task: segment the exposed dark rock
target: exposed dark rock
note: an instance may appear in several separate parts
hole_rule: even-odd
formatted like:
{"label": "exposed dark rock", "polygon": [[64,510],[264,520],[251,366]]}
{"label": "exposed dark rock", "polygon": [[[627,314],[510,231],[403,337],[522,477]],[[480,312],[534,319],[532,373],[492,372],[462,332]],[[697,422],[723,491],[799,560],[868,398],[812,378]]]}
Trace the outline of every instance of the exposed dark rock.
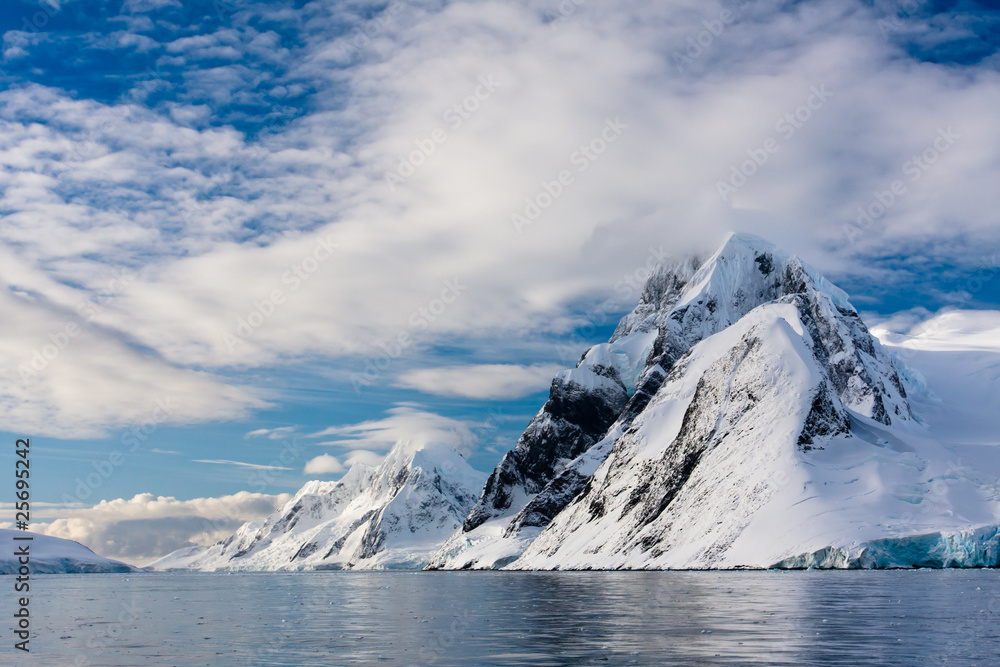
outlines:
{"label": "exposed dark rock", "polygon": [[[505,535],[509,537],[518,533],[522,527],[531,526],[544,527],[570,502],[583,491],[590,479],[590,475],[583,475],[578,472],[579,466],[569,466],[545,486],[521,511],[514,519],[505,531]],[[664,381],[666,374],[660,366],[653,366],[622,412],[619,421],[620,428],[628,428],[633,420],[643,411]]]}
{"label": "exposed dark rock", "polygon": [[756,254],[755,261],[761,273],[766,276],[771,274],[774,271],[773,256],[769,253]]}
{"label": "exposed dark rock", "polygon": [[292,562],[298,558],[305,558],[314,553],[319,549],[319,545],[313,542],[307,542],[300,547],[299,549],[290,559]]}
{"label": "exposed dark rock", "polygon": [[527,494],[536,494],[560,472],[558,465],[576,458],[601,438],[618,417],[630,399],[615,369],[596,365],[592,370],[598,375],[613,381],[616,386],[590,390],[557,377],[552,383],[549,399],[521,436],[514,450],[507,453],[488,479],[479,501],[464,522],[464,528],[467,532],[509,509],[515,488],[520,487]]}
{"label": "exposed dark rock", "polygon": [[818,438],[845,434],[850,432],[850,420],[847,414],[837,406],[826,381],[823,381],[815,391],[809,412],[797,441],[798,448],[803,451],[808,451],[815,448],[814,444]]}

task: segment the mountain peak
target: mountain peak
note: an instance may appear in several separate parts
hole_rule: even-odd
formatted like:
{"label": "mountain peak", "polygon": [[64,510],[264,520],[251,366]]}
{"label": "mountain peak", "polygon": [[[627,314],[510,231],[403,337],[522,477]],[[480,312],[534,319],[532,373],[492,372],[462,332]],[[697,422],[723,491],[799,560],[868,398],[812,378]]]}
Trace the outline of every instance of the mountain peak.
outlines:
{"label": "mountain peak", "polygon": [[398,441],[377,468],[357,463],[337,482],[312,481],[305,484],[289,503],[263,520],[242,525],[233,536],[210,547],[180,550],[152,564],[153,569],[241,570],[381,569],[422,567],[438,544],[458,527],[474,503],[476,491],[483,486],[484,475],[472,469],[458,451],[447,444],[418,438]]}
{"label": "mountain peak", "polygon": [[[699,360],[730,349],[758,355],[746,377],[761,386],[745,390],[748,409],[759,400],[786,355],[799,355],[804,366],[815,370],[808,381],[798,378],[776,393],[774,421],[792,404],[800,407],[791,418],[792,447],[815,448],[825,437],[850,430],[848,411],[884,425],[912,418],[903,387],[890,358],[874,340],[844,293],[806,263],[764,239],[750,234],[732,232],[709,258],[691,255],[660,267],[649,277],[636,308],[621,319],[611,340],[588,349],[575,368],[560,373],[553,381],[549,398],[488,479],[478,503],[466,519],[462,531],[447,542],[431,562],[432,567],[497,567],[510,562],[551,520],[562,515],[571,501],[590,487],[595,472],[644,419],[651,407],[679,390],[678,382],[690,375],[695,385],[683,385],[688,400],[697,393]],[[705,381],[704,396],[722,389],[725,373]],[[733,332],[745,330],[754,340],[732,342]],[[772,339],[788,335],[793,342],[780,349]],[[716,424],[710,407],[703,408],[705,424]],[[632,466],[627,456],[614,458],[618,467]],[[750,325],[774,319],[772,328]],[[687,421],[682,405],[676,420]],[[758,347],[782,351],[764,354]]]}
{"label": "mountain peak", "polygon": [[[637,307],[620,321],[611,342],[637,331],[669,327],[667,347],[673,349],[675,359],[696,342],[733,324],[755,307],[792,294],[822,293],[841,311],[857,314],[845,292],[828,281],[816,270],[793,254],[784,251],[763,238],[745,233],[731,232],[713,254],[706,258],[691,255],[662,266],[649,277]],[[669,322],[675,321],[682,325],[679,330]]]}
{"label": "mountain peak", "polygon": [[738,246],[751,248],[763,252],[781,253],[777,246],[762,237],[745,232],[729,231],[719,249],[721,253],[725,248]]}

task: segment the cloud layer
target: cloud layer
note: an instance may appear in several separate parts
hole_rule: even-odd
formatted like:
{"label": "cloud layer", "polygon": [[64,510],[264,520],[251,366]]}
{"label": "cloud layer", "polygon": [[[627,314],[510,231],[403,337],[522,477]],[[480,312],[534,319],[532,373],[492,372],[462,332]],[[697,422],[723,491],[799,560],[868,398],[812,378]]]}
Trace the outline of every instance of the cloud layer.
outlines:
{"label": "cloud layer", "polygon": [[[972,58],[976,22],[917,14],[888,32],[880,24],[888,9],[846,0],[798,3],[572,3],[572,11],[525,2],[412,2],[378,11],[315,1],[296,11],[281,5],[227,5],[187,33],[166,34],[156,12],[187,12],[181,3],[128,5],[116,28],[87,48],[151,59],[153,75],[135,76],[118,97],[79,95],[25,78],[0,94],[1,300],[9,321],[0,345],[1,405],[17,429],[63,437],[89,437],[143,418],[162,395],[183,396],[171,424],[241,417],[276,398],[245,374],[251,369],[298,362],[358,369],[378,363],[377,377],[434,394],[480,398],[514,396],[543,380],[542,368],[513,370],[523,359],[491,359],[469,379],[434,350],[446,344],[488,351],[520,338],[566,335],[658,246],[675,253],[716,244],[728,228],[751,231],[780,242],[829,273],[891,287],[914,278],[907,265],[888,272],[878,260],[888,255],[925,256],[954,265],[973,265],[982,249],[999,244],[1000,164],[1000,79],[990,52]],[[68,35],[44,30],[4,34],[8,64],[34,63]],[[57,343],[72,323],[78,331],[63,349]],[[403,354],[418,360],[405,367],[394,364]]]}
{"label": "cloud layer", "polygon": [[396,382],[398,386],[415,389],[434,395],[463,397],[481,399],[505,399],[516,398],[548,389],[553,377],[564,368],[560,364],[540,364],[529,366],[510,364],[485,364],[481,365],[455,366],[412,370],[401,375]]}
{"label": "cloud layer", "polygon": [[[370,464],[377,461],[398,442],[404,441],[416,446],[431,443],[446,444],[466,455],[478,442],[481,429],[488,428],[488,424],[450,418],[426,410],[417,405],[405,404],[388,409],[386,417],[347,425],[333,426],[311,435],[312,438],[326,438],[321,444],[347,451],[345,462],[349,465],[358,461]],[[328,460],[321,457],[316,465]],[[312,464],[318,460],[314,459],[308,463]]]}
{"label": "cloud layer", "polygon": [[34,513],[37,519],[52,520],[47,523],[32,523],[32,530],[45,534],[77,541],[104,556],[136,564],[143,564],[186,546],[212,544],[228,536],[244,522],[266,516],[292,498],[287,494],[271,495],[241,492],[236,494],[215,498],[200,498],[184,501],[169,497],[139,494],[129,499],[121,498],[102,502],[88,509],[68,508],[46,508]]}

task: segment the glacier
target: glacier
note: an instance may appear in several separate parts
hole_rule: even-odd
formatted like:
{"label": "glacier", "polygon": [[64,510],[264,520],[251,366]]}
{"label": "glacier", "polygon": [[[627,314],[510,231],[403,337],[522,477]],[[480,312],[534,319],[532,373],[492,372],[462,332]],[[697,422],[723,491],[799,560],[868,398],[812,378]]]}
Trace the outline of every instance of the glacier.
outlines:
{"label": "glacier", "polygon": [[771,566],[776,569],[855,569],[946,568],[1000,568],[1000,526],[987,526],[978,529],[946,533],[938,532],[920,535],[872,540],[853,550],[831,547],[785,559]]}
{"label": "glacier", "polygon": [[[17,575],[20,564],[17,557],[13,555],[18,547],[26,544],[30,544],[30,566],[32,574],[120,573],[139,572],[140,568],[100,556],[78,542],[28,531],[0,529],[0,542],[3,546],[0,556],[0,575]],[[15,537],[22,537],[31,536],[31,542],[15,541]]]}

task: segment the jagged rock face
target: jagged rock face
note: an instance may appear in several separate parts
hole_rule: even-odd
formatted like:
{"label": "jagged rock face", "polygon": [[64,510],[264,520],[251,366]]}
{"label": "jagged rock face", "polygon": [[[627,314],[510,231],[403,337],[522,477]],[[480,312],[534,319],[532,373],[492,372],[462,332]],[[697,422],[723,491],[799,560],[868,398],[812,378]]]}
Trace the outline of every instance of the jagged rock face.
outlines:
{"label": "jagged rock face", "polygon": [[[584,355],[576,369],[562,373],[553,381],[549,399],[532,420],[512,451],[507,453],[489,477],[479,501],[464,523],[463,529],[468,532],[495,517],[517,512],[517,525],[525,524],[524,505],[562,473],[565,465],[600,441],[628,409],[634,417],[648,398],[651,387],[636,387],[647,381],[650,371],[662,363],[669,367],[671,355],[656,347],[661,340],[655,321],[658,313],[670,308],[678,299],[699,265],[697,258],[668,267],[660,267],[648,280],[637,308],[621,321],[609,343],[595,346]],[[558,510],[559,504],[552,504],[553,495],[564,496],[573,485],[568,481],[575,474],[567,471],[567,478],[557,483],[560,490],[541,498],[527,513],[536,517],[526,525],[539,525],[537,519]],[[607,382],[594,382],[594,377],[605,378]]]}
{"label": "jagged rock face", "polygon": [[355,466],[338,482],[312,481],[303,486],[283,508],[261,521],[248,522],[242,526],[231,536],[221,543],[221,556],[227,560],[241,559],[248,554],[266,549],[271,543],[296,529],[303,530],[337,515],[364,489],[370,485],[376,473],[376,468],[361,464]]}
{"label": "jagged rock face", "polygon": [[507,453],[488,480],[479,501],[464,523],[465,530],[472,530],[490,518],[503,513],[511,507],[516,488],[527,494],[537,493],[558,471],[562,464],[579,456],[600,439],[615,420],[628,400],[628,393],[614,368],[597,365],[590,368],[578,366],[578,376],[586,372],[608,381],[589,388],[579,383],[570,376],[557,378],[553,381],[548,401],[534,418],[519,439],[515,449]]}
{"label": "jagged rock face", "polygon": [[458,452],[444,445],[413,446],[399,442],[377,469],[357,464],[338,482],[309,482],[281,509],[262,521],[245,524],[232,537],[206,549],[184,550],[152,564],[157,569],[239,570],[420,568],[446,537],[458,529],[476,499],[484,475],[471,469]]}
{"label": "jagged rock face", "polygon": [[[469,532],[495,517],[516,513],[561,473],[566,464],[599,442],[627,409],[635,413],[644,399],[630,400],[652,368],[663,364],[667,369],[679,352],[675,345],[668,351],[662,349],[664,337],[657,327],[657,318],[672,307],[682,295],[700,265],[700,259],[690,258],[672,265],[660,267],[649,277],[635,310],[620,321],[609,343],[595,346],[586,352],[575,370],[562,373],[553,381],[549,399],[535,416],[512,450],[505,455],[488,479],[478,503],[464,523],[463,530]],[[533,513],[549,505],[538,517],[557,510],[549,498],[543,498],[528,512]],[[569,487],[567,478],[559,483],[563,496]],[[602,383],[592,382],[595,375],[610,381]],[[525,522],[519,513],[518,524]]]}
{"label": "jagged rock face", "polygon": [[[995,517],[1000,513],[1000,491],[980,503],[975,497],[994,487],[971,472],[954,496],[934,486],[960,477],[940,443],[920,437],[898,371],[841,291],[796,258],[757,238],[734,235],[706,261],[690,259],[654,273],[634,311],[621,320],[610,342],[591,347],[575,367],[556,376],[546,403],[489,477],[475,474],[453,450],[417,451],[400,443],[376,471],[354,470],[333,486],[307,485],[285,508],[268,519],[243,526],[232,538],[200,553],[186,552],[159,567],[255,569],[376,567],[555,569],[807,567],[890,567],[912,565],[995,565],[1000,561]],[[920,532],[915,531],[912,511],[920,505]]]}
{"label": "jagged rock face", "polygon": [[[514,518],[503,534],[507,537],[516,536],[524,527],[544,527],[575,497],[583,490],[590,476],[588,469],[594,461],[602,460],[608,448],[596,445],[592,449],[590,456],[578,458],[555,477],[538,492]],[[666,376],[664,370],[657,364],[648,370],[640,385],[623,410],[610,434],[604,438],[606,445],[613,443],[617,435],[630,426],[633,420],[642,412],[659,389]]]}
{"label": "jagged rock face", "polygon": [[412,459],[401,467],[392,479],[387,493],[392,499],[379,511],[373,512],[366,525],[358,547],[348,560],[354,563],[374,558],[388,546],[396,535],[427,533],[444,536],[454,531],[476,500],[476,491],[474,487],[467,486],[463,478],[453,479],[449,473],[450,462],[443,469],[437,465],[428,465],[421,461]]}
{"label": "jagged rock face", "polygon": [[807,423],[810,442],[848,432],[848,412],[830,387],[827,371],[816,362],[806,329],[793,302],[763,305],[739,325],[699,345],[678,362],[647,409],[615,443],[607,457],[576,498],[557,515],[511,567],[537,568],[674,567],[714,567],[725,563],[735,542],[776,491],[768,475],[776,463],[795,455]]}
{"label": "jagged rock face", "polygon": [[671,312],[674,306],[682,296],[691,279],[703,263],[703,258],[692,257],[672,264],[659,266],[647,280],[637,305],[632,312],[621,319],[610,341],[614,342],[637,331],[650,330],[662,314]]}
{"label": "jagged rock face", "polygon": [[[908,419],[912,417],[898,373],[866,328],[844,293],[814,272],[794,256],[782,255],[776,248],[760,240],[735,236],[690,279],[690,287],[677,295],[679,280],[669,273],[651,278],[650,301],[657,297],[670,309],[657,311],[644,306],[622,320],[614,336],[623,336],[642,327],[657,327],[657,337],[652,358],[667,369],[695,344],[735,323],[754,308],[799,294],[801,308],[809,311],[808,324],[814,339],[822,350],[823,361],[831,366],[831,380],[847,404],[863,414],[889,426],[893,417]],[[645,314],[645,319],[637,318],[636,313]]]}
{"label": "jagged rock face", "polygon": [[775,481],[775,470],[808,479],[809,457],[828,446],[844,447],[853,438],[851,413],[888,426],[892,417],[905,422],[912,417],[893,364],[867,332],[854,310],[794,259],[786,261],[778,291],[794,290],[756,308],[732,325],[698,343],[679,359],[649,405],[614,444],[607,457],[578,494],[530,544],[511,568],[704,568],[771,565],[797,543],[774,538],[775,516],[810,497],[774,500],[789,484]]}

